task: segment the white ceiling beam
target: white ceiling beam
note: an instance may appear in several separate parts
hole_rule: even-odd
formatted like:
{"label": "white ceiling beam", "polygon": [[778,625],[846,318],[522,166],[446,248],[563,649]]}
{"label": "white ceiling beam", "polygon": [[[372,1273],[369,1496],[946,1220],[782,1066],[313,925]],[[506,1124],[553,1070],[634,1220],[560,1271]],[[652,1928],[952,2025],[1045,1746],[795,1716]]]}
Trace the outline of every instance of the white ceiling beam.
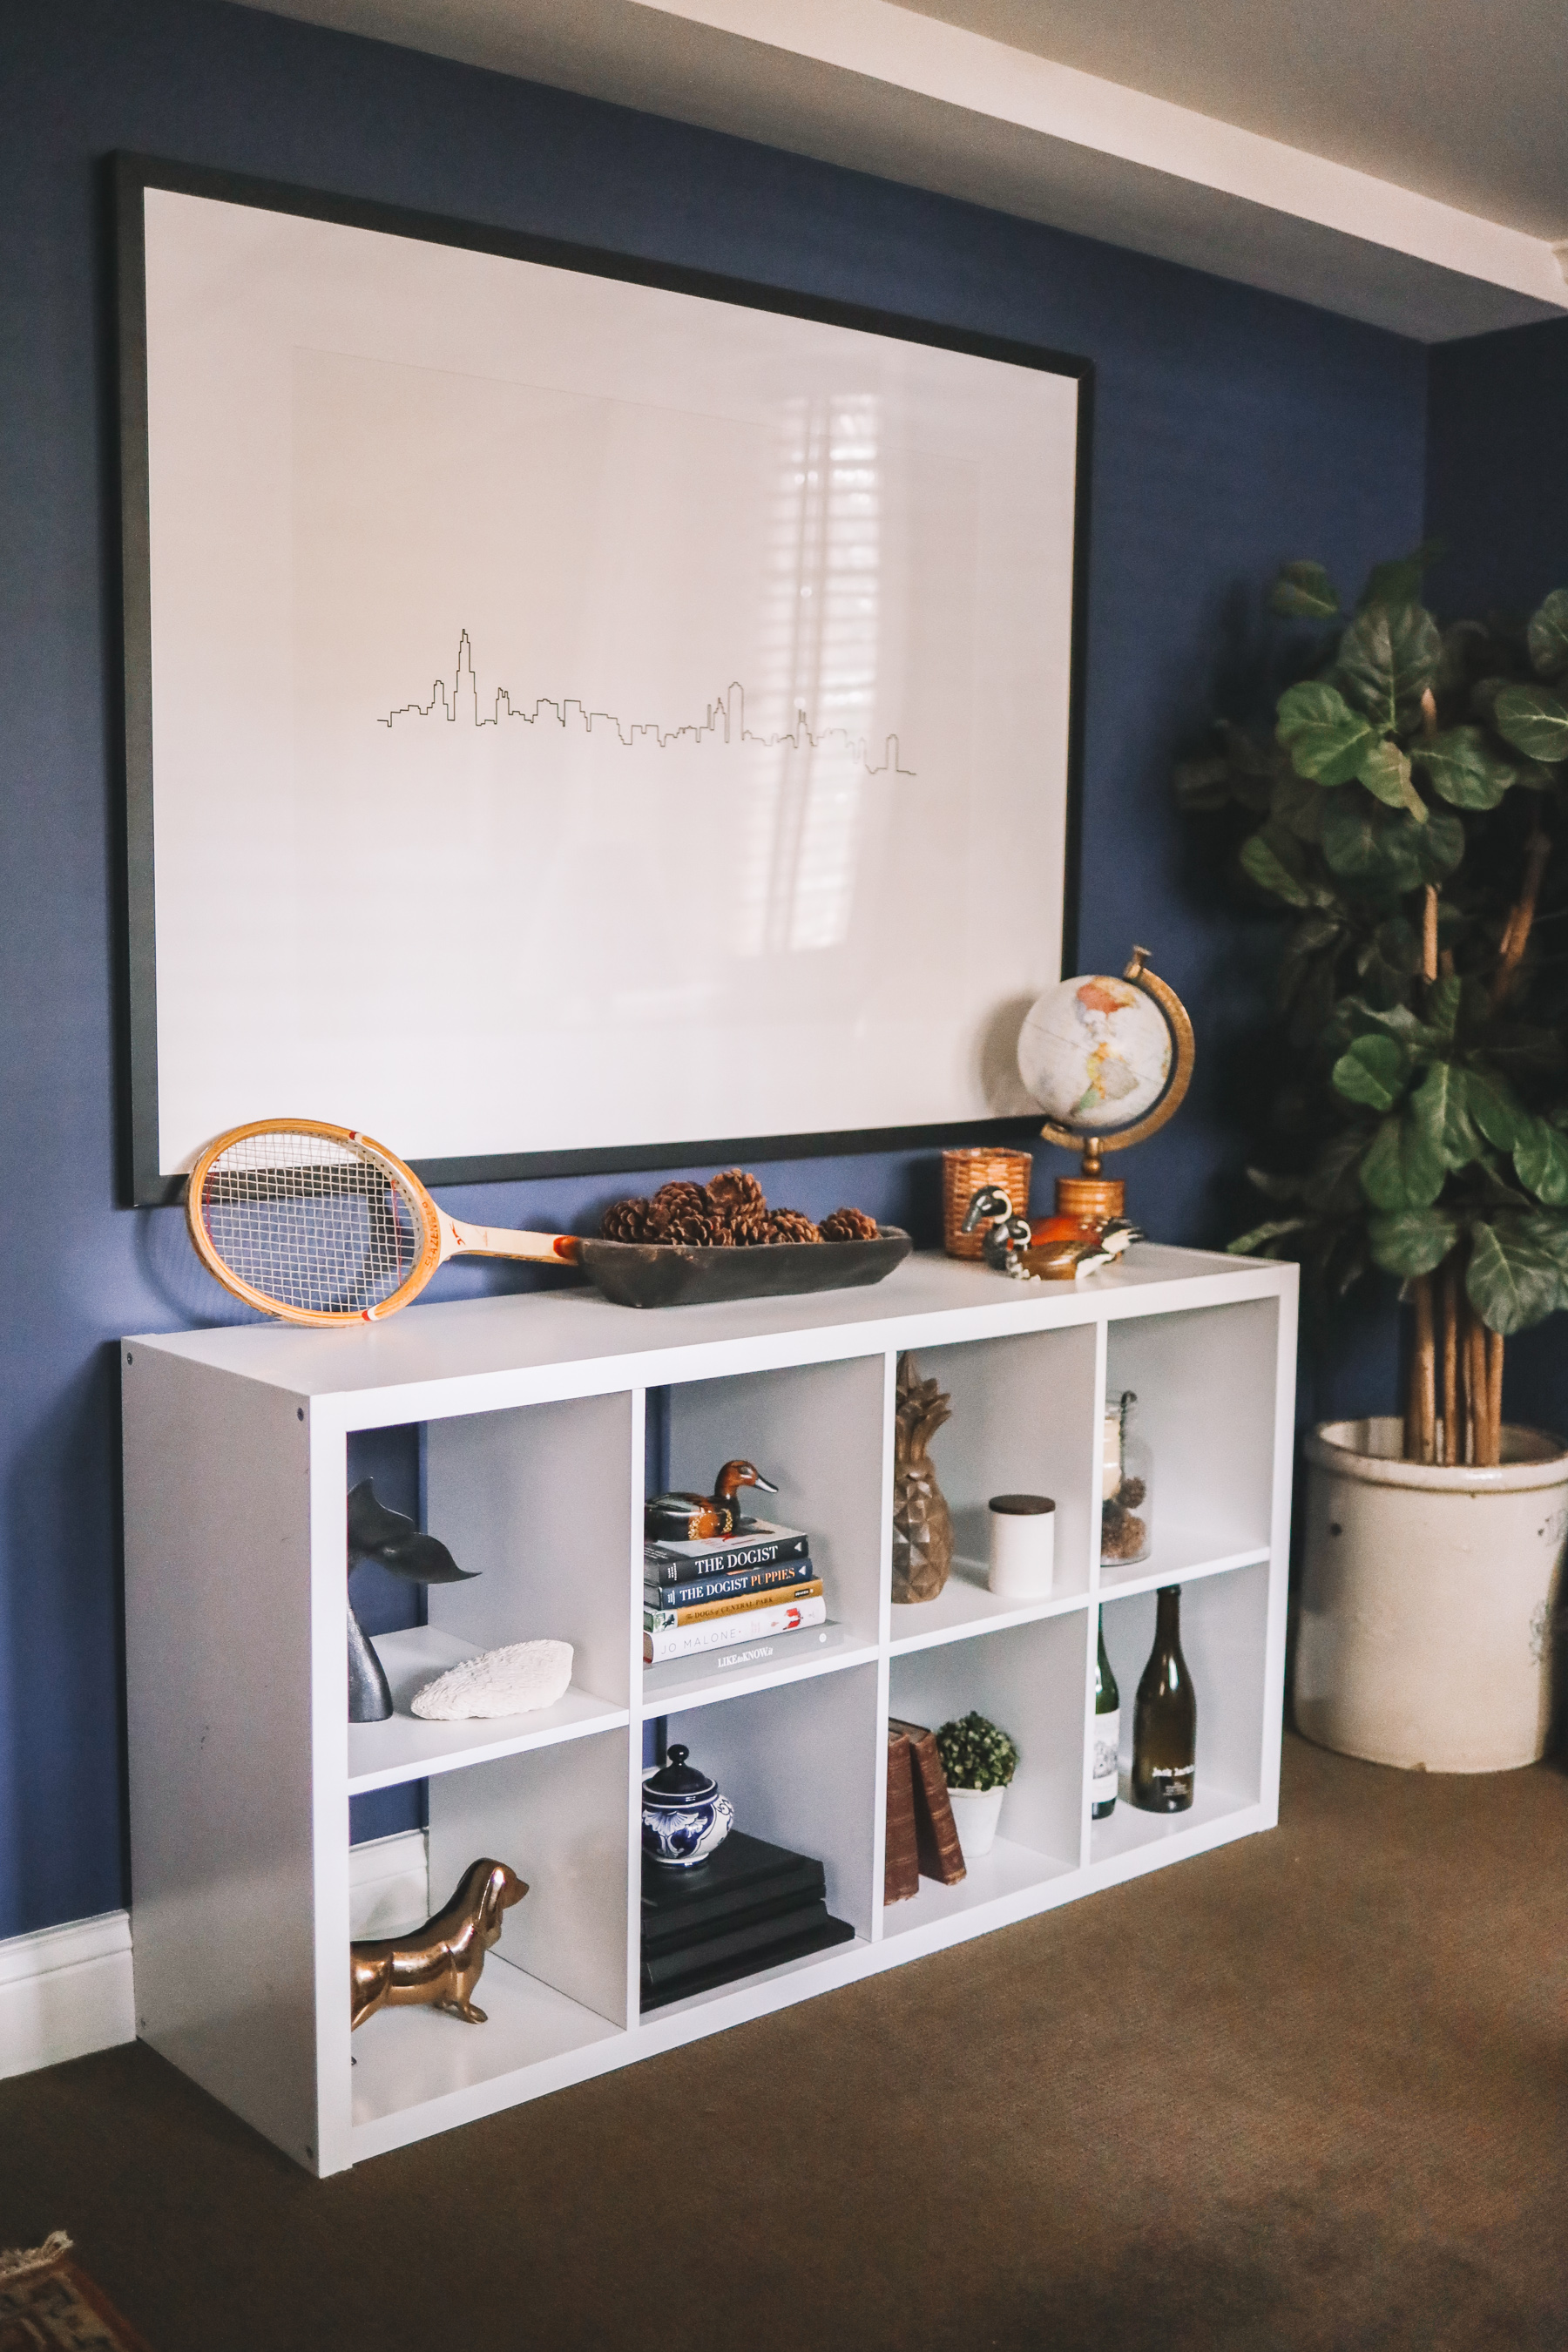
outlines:
{"label": "white ceiling beam", "polygon": [[635,0],[651,11],[779,49],[1072,146],[1078,146],[1405,254],[1556,306],[1568,308],[1568,287],[1549,242],[1221,121],[881,0]]}
{"label": "white ceiling beam", "polygon": [[883,0],[264,0],[271,11],[371,36],[775,145],[1174,260],[1433,342],[1568,311],[1568,281],[1552,244],[1345,165]]}

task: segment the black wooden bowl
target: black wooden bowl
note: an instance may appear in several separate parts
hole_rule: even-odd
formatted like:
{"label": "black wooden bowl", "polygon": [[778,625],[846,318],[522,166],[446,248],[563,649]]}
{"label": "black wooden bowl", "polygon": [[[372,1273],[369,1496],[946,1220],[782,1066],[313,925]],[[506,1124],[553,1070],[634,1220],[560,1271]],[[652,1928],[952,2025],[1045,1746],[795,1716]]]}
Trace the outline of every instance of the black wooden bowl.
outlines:
{"label": "black wooden bowl", "polygon": [[651,1307],[769,1297],[870,1285],[884,1279],[911,1251],[911,1238],[900,1228],[880,1225],[876,1241],[793,1243],[730,1248],[619,1243],[584,1238],[579,1263],[588,1277],[612,1302],[630,1307]]}

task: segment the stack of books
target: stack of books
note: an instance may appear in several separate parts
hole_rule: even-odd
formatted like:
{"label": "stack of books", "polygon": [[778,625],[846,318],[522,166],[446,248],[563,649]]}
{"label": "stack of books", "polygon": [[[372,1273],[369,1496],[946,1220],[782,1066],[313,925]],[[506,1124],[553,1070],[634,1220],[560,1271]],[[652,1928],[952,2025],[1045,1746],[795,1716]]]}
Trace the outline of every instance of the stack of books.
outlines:
{"label": "stack of books", "polygon": [[854,1928],[827,1914],[824,1865],[819,1862],[734,1830],[707,1862],[688,1870],[674,1870],[644,1857],[639,2006],[644,2011],[852,1939]]}
{"label": "stack of books", "polygon": [[824,1587],[810,1559],[807,1536],[797,1530],[755,1519],[742,1534],[689,1541],[668,1540],[645,1544],[643,1659],[647,1666],[823,1624],[826,1617]]}

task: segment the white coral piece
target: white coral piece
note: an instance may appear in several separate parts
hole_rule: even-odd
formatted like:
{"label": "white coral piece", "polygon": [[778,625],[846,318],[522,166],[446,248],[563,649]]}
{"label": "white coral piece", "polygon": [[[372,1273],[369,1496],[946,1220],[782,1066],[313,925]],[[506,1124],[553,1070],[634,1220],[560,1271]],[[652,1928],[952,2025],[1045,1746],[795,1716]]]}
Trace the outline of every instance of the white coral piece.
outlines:
{"label": "white coral piece", "polygon": [[485,1652],[453,1667],[422,1687],[412,1700],[412,1712],[421,1718],[443,1721],[508,1717],[552,1706],[563,1696],[570,1683],[574,1656],[573,1645],[560,1640],[529,1641]]}

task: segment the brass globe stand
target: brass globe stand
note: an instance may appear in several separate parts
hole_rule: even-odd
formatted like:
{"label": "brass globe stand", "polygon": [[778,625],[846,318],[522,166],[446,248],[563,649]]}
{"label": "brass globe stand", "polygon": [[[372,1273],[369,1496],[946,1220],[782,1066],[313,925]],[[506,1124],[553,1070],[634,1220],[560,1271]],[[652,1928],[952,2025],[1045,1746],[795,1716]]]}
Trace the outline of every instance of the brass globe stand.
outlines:
{"label": "brass globe stand", "polygon": [[1126,1129],[1102,1137],[1087,1137],[1048,1120],[1041,1127],[1041,1137],[1061,1148],[1082,1150],[1080,1171],[1077,1177],[1060,1176],[1055,1181],[1055,1214],[1096,1230],[1125,1213],[1125,1181],[1103,1176],[1102,1156],[1145,1139],[1166,1123],[1183,1101],[1190,1085],[1196,1054],[1191,1018],[1174,992],[1148,966],[1148,950],[1136,945],[1121,976],[1151,996],[1159,1006],[1170,1028],[1174,1045],[1175,1067],[1164,1093],[1150,1113]]}

